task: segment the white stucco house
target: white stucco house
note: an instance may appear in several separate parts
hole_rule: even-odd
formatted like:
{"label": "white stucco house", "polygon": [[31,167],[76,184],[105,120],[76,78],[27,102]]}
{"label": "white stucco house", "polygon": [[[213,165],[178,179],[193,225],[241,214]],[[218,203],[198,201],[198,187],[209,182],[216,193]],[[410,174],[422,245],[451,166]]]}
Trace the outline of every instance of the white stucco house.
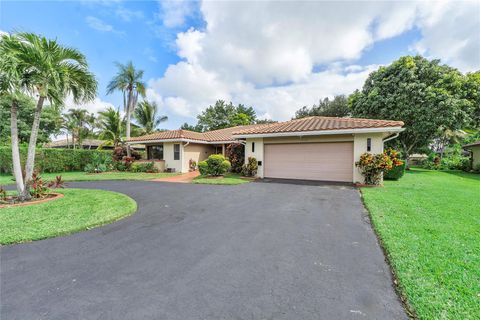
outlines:
{"label": "white stucco house", "polygon": [[259,168],[257,174],[259,178],[275,178],[348,182],[352,183],[363,182],[363,177],[354,164],[363,152],[382,153],[385,141],[396,138],[403,129],[404,122],[399,121],[347,118],[340,118],[315,116],[276,123],[247,125],[200,133],[184,130],[174,130],[155,133],[130,139],[131,144],[146,144],[148,159],[160,161],[165,168],[178,172],[188,172],[190,159],[196,162],[202,161],[212,154],[219,153],[224,154],[227,144],[242,142],[245,146],[245,160],[252,156],[257,159]]}

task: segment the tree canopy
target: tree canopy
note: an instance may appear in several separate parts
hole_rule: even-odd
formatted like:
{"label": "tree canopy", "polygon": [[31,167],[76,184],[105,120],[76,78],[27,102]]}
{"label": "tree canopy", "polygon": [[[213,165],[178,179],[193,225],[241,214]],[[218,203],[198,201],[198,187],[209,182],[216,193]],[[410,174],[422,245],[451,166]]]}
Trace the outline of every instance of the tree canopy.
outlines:
{"label": "tree canopy", "polygon": [[403,152],[406,156],[429,145],[438,132],[439,128],[454,130],[460,129],[470,121],[471,105],[465,97],[465,93],[463,89],[465,85],[465,76],[455,69],[445,65],[440,64],[439,60],[428,60],[420,56],[406,56],[399,59],[388,66],[382,67],[370,74],[361,91],[357,91],[349,97],[349,103],[354,117],[379,119],[402,120],[405,124],[405,130],[397,139]]}
{"label": "tree canopy", "polygon": [[319,101],[318,105],[314,105],[310,107],[305,106],[300,109],[296,111],[295,116],[296,119],[312,116],[340,117],[345,117],[350,115],[351,111],[348,105],[348,98],[344,95],[337,95],[331,100],[327,97]]}

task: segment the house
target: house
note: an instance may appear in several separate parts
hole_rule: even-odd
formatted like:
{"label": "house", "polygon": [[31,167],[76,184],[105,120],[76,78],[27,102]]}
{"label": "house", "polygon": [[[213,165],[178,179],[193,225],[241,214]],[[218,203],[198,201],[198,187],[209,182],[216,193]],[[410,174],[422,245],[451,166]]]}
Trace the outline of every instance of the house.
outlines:
{"label": "house", "polygon": [[475,169],[479,168],[480,166],[480,141],[479,141],[469,144],[463,146],[463,148],[470,151],[471,152],[472,164],[472,168]]}
{"label": "house", "polygon": [[[106,144],[106,140],[92,139],[87,139],[89,138],[81,140],[81,149],[97,149],[101,146],[105,150],[113,149],[113,145]],[[73,145],[71,139],[60,139],[62,140],[53,141],[49,143],[44,144],[43,148],[73,148]],[[143,150],[146,148],[142,145],[136,144],[130,146],[136,150]],[[78,144],[76,147],[78,148]]]}
{"label": "house", "polygon": [[396,138],[402,130],[403,121],[324,117],[315,116],[305,118],[276,123],[242,126],[200,133],[183,130],[175,130],[156,133],[129,139],[129,143],[140,143],[146,145],[148,158],[164,161],[166,168],[172,168],[178,172],[188,172],[190,160],[202,161],[212,154],[218,153],[225,154],[225,149],[229,144],[237,142],[245,144],[245,158],[254,157],[258,160],[258,178],[274,178],[352,182],[363,182],[363,177],[354,164],[363,152],[382,153],[385,141]]}

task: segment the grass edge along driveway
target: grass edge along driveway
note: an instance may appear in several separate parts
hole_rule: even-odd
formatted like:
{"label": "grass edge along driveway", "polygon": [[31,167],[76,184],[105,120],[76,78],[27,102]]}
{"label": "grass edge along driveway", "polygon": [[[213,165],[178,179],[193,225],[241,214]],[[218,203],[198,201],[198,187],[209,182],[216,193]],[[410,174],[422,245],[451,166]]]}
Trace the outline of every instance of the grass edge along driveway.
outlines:
{"label": "grass edge along driveway", "polygon": [[[56,176],[62,176],[63,181],[91,181],[114,180],[149,180],[177,175],[179,173],[164,173],[122,172],[108,172],[92,174],[88,174],[84,172],[80,171],[75,171],[71,172],[45,173],[39,174],[43,179],[48,181],[55,179]],[[0,185],[14,184],[13,176],[5,174],[0,174]]]}
{"label": "grass edge along driveway", "polygon": [[0,244],[9,244],[49,238],[73,233],[116,221],[132,214],[138,209],[135,201],[126,195],[111,191],[87,189],[54,189],[55,192],[63,193],[64,197],[43,203],[23,206],[0,208]]}
{"label": "grass edge along driveway", "polygon": [[225,176],[221,177],[211,177],[201,176],[201,175],[194,178],[192,182],[194,184],[199,184],[220,185],[235,185],[244,184],[249,182],[252,181],[245,178],[242,178],[241,175],[232,173],[227,173],[229,174],[225,174]]}
{"label": "grass edge along driveway", "polygon": [[384,188],[361,188],[364,203],[369,211],[373,225],[384,247],[399,282],[398,286],[402,295],[406,296],[410,307],[420,319],[480,319],[480,229],[480,175],[460,172],[448,172],[413,169],[398,181],[385,181]]}

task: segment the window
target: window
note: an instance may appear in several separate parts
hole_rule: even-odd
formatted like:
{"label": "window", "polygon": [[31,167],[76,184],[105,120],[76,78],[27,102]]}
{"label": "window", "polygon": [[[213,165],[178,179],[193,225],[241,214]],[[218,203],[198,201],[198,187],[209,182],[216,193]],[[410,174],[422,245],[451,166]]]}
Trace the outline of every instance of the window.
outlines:
{"label": "window", "polygon": [[255,151],[255,144],[253,141],[251,145],[252,145],[252,153],[256,152]]}
{"label": "window", "polygon": [[367,152],[370,152],[371,150],[371,138],[367,138]]}
{"label": "window", "polygon": [[154,146],[149,146],[147,150],[147,156],[149,160],[163,160],[163,145],[156,145]]}
{"label": "window", "polygon": [[174,144],[174,160],[180,160],[180,144]]}

